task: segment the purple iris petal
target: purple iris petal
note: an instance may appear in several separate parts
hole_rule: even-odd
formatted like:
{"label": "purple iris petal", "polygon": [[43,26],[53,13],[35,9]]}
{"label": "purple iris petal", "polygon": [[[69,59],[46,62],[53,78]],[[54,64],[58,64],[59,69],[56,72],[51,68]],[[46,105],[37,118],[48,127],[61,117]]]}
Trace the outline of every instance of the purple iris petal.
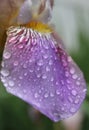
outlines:
{"label": "purple iris petal", "polygon": [[58,121],[62,119],[66,118],[74,114],[79,108],[85,97],[86,93],[86,84],[82,73],[78,67],[71,58],[62,47],[60,42],[59,44],[51,33],[41,33],[31,29],[23,27],[13,27],[9,29],[9,30],[7,39],[3,55],[1,74],[1,79],[8,92],[9,92],[19,97],[30,104],[41,112],[52,120],[54,121]]}

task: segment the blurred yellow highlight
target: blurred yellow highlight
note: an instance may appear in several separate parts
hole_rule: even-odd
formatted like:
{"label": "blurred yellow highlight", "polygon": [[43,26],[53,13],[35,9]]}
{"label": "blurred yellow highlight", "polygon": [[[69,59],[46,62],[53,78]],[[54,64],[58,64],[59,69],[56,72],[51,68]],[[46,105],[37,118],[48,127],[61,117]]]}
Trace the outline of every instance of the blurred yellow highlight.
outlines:
{"label": "blurred yellow highlight", "polygon": [[42,33],[51,33],[52,32],[52,28],[48,26],[48,25],[41,22],[36,21],[32,21],[27,24],[23,25],[20,25],[28,28],[32,28],[32,29]]}

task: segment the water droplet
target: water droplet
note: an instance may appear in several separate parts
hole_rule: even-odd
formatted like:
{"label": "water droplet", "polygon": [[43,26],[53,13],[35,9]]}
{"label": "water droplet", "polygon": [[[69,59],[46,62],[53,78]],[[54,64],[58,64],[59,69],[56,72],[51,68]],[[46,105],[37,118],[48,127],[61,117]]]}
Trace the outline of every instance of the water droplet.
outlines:
{"label": "water droplet", "polygon": [[18,66],[19,62],[18,64],[18,61],[14,61],[13,65],[16,66]]}
{"label": "water droplet", "polygon": [[51,60],[49,60],[49,65],[52,65],[53,63],[53,61]]}
{"label": "water droplet", "polygon": [[11,53],[9,52],[4,52],[3,56],[5,59],[9,59],[11,57]]}
{"label": "water droplet", "polygon": [[73,96],[76,96],[77,95],[77,91],[76,90],[72,90],[71,92]]}
{"label": "water droplet", "polygon": [[48,93],[45,93],[44,97],[46,98],[50,95]]}
{"label": "water droplet", "polygon": [[31,63],[34,61],[31,59],[28,61]]}
{"label": "water droplet", "polygon": [[74,68],[70,68],[70,73],[73,74],[75,73],[75,69]]}
{"label": "water droplet", "polygon": [[46,74],[42,75],[42,79],[46,79],[48,77],[45,75]]}
{"label": "water droplet", "polygon": [[56,68],[53,68],[54,72],[56,72]]}
{"label": "water droplet", "polygon": [[88,89],[83,89],[84,94],[87,90]]}
{"label": "water droplet", "polygon": [[73,74],[72,77],[73,79],[77,79],[79,77],[75,74]]}
{"label": "water droplet", "polygon": [[67,87],[70,91],[72,89],[71,86],[72,85],[67,85]]}
{"label": "water droplet", "polygon": [[69,95],[68,99],[72,104],[73,100]]}
{"label": "water droplet", "polygon": [[66,81],[69,85],[71,83],[70,80],[67,79]]}
{"label": "water droplet", "polygon": [[51,92],[50,95],[50,97],[54,97],[54,93]]}
{"label": "water droplet", "polygon": [[45,54],[43,55],[44,59],[47,59],[49,57],[47,56],[49,55]]}
{"label": "water droplet", "polygon": [[79,98],[77,98],[74,103],[77,104],[79,103]]}
{"label": "water droplet", "polygon": [[67,65],[67,63],[63,58],[62,62],[64,67],[68,66]]}
{"label": "water droplet", "polygon": [[42,66],[43,64],[43,60],[39,60],[37,63],[38,66]]}
{"label": "water droplet", "polygon": [[51,82],[55,81],[54,80],[53,76],[52,78],[51,76]]}
{"label": "water droplet", "polygon": [[58,113],[56,112],[53,113],[54,117],[54,120],[57,121],[60,119],[59,111]]}
{"label": "water droplet", "polygon": [[40,78],[41,76],[41,74],[37,74],[37,78]]}
{"label": "water droplet", "polygon": [[18,47],[20,49],[22,49],[24,47],[21,43]]}
{"label": "water droplet", "polygon": [[14,86],[14,82],[10,80],[8,83],[10,87],[13,87]]}
{"label": "water droplet", "polygon": [[8,87],[8,84],[6,83],[3,84],[5,85],[3,86]]}
{"label": "water droplet", "polygon": [[4,77],[1,77],[1,80],[4,84],[6,81]]}
{"label": "water droplet", "polygon": [[59,85],[58,81],[57,83],[56,81],[56,85]]}
{"label": "water droplet", "polygon": [[79,81],[78,81],[76,81],[76,85],[78,85],[79,87],[80,83]]}
{"label": "water droplet", "polygon": [[32,69],[28,70],[32,73],[35,71]]}
{"label": "water droplet", "polygon": [[4,66],[4,62],[2,60],[1,65],[3,68]]}
{"label": "water droplet", "polygon": [[67,71],[65,71],[65,76],[68,77],[69,77],[69,72]]}
{"label": "water droplet", "polygon": [[35,93],[34,96],[36,98],[38,98],[39,94],[38,96],[38,93]]}
{"label": "water droplet", "polygon": [[69,61],[67,62],[70,62],[72,61],[72,59],[69,55],[67,60]]}
{"label": "water droplet", "polygon": [[28,73],[26,72],[25,71],[24,76],[27,76]]}
{"label": "water droplet", "polygon": [[56,90],[56,94],[59,95],[60,95],[60,91],[58,90]]}
{"label": "water droplet", "polygon": [[21,76],[19,76],[19,79],[22,80],[24,78]]}
{"label": "water droplet", "polygon": [[45,49],[47,49],[48,51],[49,47],[47,43],[46,43],[44,44],[43,44]]}
{"label": "water droplet", "polygon": [[2,69],[1,72],[2,75],[6,77],[9,76],[9,71],[5,69]]}
{"label": "water droplet", "polygon": [[49,72],[50,71],[50,67],[48,66],[46,66],[46,71]]}
{"label": "water droplet", "polygon": [[23,68],[26,69],[27,68],[27,64],[23,64]]}

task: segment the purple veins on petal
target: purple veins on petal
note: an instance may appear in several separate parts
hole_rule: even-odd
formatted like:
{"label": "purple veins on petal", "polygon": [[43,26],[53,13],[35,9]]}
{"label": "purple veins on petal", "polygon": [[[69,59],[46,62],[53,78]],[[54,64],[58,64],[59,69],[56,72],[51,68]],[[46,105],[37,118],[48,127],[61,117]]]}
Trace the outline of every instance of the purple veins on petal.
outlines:
{"label": "purple veins on petal", "polygon": [[86,84],[83,75],[81,71],[71,58],[62,47],[61,43],[56,40],[52,33],[41,33],[32,29],[23,27],[14,27],[10,29],[9,30],[8,35],[3,55],[1,74],[1,80],[6,88],[7,91],[18,97],[19,97],[34,107],[52,120],[54,121],[58,121],[64,119],[73,115],[80,107],[80,106],[84,99],[86,94]]}

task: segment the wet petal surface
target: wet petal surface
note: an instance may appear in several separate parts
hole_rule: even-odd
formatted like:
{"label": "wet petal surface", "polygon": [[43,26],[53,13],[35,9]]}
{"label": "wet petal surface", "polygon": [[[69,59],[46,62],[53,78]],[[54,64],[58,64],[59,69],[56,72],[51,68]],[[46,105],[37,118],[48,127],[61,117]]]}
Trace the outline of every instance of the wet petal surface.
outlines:
{"label": "wet petal surface", "polygon": [[1,73],[1,80],[6,88],[8,92],[9,92],[19,97],[30,104],[51,119],[51,120],[56,121],[66,118],[74,114],[79,108],[85,97],[86,91],[86,84],[82,73],[72,59],[61,46],[61,43],[57,43],[57,42],[53,36],[49,33],[48,34],[44,34],[34,31],[34,30],[23,27],[13,28],[13,27],[9,29],[9,30],[5,48],[4,50],[3,57]]}

